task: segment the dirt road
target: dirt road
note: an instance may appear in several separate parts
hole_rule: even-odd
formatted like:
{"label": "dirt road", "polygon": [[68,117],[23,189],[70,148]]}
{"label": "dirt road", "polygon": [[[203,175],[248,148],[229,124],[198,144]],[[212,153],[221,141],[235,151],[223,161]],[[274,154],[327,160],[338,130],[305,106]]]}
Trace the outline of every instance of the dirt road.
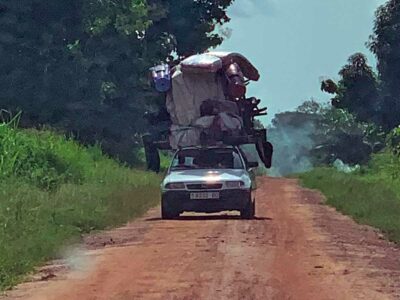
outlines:
{"label": "dirt road", "polygon": [[43,269],[36,281],[22,285],[8,294],[8,299],[196,299],[400,299],[400,250],[386,241],[376,232],[368,227],[356,225],[352,220],[337,213],[332,209],[320,204],[322,199],[317,193],[301,189],[294,180],[261,178],[257,209],[257,219],[251,221],[241,220],[232,215],[214,216],[185,216],[175,221],[160,221],[158,209],[151,210],[145,217],[119,229],[87,237],[85,243],[86,250],[72,253],[67,261],[75,261],[76,271],[66,271],[63,265],[54,264]]}

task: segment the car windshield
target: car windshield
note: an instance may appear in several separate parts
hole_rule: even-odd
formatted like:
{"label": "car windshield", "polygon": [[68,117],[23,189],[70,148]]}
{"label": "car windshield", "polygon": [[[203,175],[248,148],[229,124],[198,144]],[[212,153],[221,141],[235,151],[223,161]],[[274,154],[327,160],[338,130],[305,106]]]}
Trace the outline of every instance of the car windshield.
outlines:
{"label": "car windshield", "polygon": [[243,163],[239,154],[235,149],[219,148],[215,148],[211,149],[190,149],[180,150],[175,156],[172,162],[171,167],[172,171],[176,170],[195,169],[243,169]]}

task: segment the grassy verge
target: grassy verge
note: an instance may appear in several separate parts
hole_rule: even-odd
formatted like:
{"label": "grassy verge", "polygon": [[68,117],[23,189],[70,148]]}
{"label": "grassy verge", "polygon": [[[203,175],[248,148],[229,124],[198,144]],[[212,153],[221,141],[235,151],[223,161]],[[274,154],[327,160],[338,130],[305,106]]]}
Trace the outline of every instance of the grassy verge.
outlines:
{"label": "grassy verge", "polygon": [[[386,153],[375,157],[370,166],[356,173],[348,174],[341,173],[333,169],[327,168],[323,168],[315,169],[307,173],[301,174],[299,176],[303,185],[309,188],[320,190],[327,197],[327,204],[335,207],[343,213],[351,216],[360,223],[367,224],[380,229],[387,235],[389,239],[400,244],[400,180],[393,177],[390,168],[394,166],[388,162],[392,159]],[[380,164],[376,164],[379,160]]]}
{"label": "grassy verge", "polygon": [[98,148],[87,149],[60,136],[47,132],[16,130],[7,125],[0,125],[0,290],[13,286],[35,267],[47,260],[58,256],[63,246],[79,239],[81,234],[121,224],[132,218],[145,212],[148,208],[157,204],[159,197],[159,187],[160,178],[156,175],[142,171],[129,169],[104,156]]}

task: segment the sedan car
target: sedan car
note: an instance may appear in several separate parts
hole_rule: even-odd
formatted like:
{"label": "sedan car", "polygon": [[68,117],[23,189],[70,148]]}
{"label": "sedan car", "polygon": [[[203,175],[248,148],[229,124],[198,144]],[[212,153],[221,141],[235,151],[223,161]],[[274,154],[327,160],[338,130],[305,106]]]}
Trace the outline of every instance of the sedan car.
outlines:
{"label": "sedan car", "polygon": [[255,176],[253,169],[258,166],[258,162],[250,162],[246,161],[245,157],[238,147],[222,146],[220,147],[194,147],[182,148],[176,152],[165,178],[162,183],[161,188],[162,192],[161,211],[163,219],[172,219],[177,217],[184,212],[191,212],[214,213],[224,211],[239,211],[242,218],[247,219],[253,218],[255,214]]}

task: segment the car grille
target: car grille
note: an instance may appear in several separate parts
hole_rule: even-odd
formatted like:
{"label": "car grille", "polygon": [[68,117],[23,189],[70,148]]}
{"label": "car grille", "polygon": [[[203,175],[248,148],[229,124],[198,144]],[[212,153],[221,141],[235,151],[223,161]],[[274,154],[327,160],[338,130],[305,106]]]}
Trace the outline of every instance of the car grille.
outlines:
{"label": "car grille", "polygon": [[190,190],[218,190],[222,188],[222,183],[201,183],[199,184],[187,184],[187,188]]}

